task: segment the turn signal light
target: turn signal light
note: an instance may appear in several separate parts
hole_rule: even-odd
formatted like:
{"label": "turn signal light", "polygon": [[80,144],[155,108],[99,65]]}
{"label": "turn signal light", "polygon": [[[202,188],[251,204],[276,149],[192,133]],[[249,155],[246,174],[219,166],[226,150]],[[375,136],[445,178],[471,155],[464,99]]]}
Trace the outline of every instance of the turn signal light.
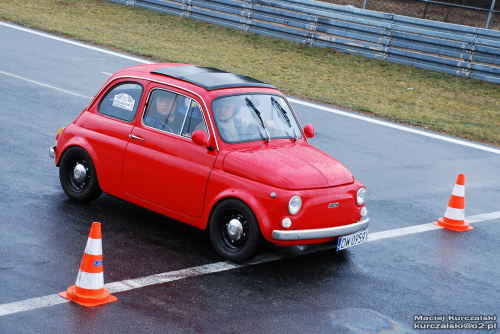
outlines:
{"label": "turn signal light", "polygon": [[57,133],[55,140],[57,141],[61,133],[63,132],[64,128],[65,127],[61,127]]}

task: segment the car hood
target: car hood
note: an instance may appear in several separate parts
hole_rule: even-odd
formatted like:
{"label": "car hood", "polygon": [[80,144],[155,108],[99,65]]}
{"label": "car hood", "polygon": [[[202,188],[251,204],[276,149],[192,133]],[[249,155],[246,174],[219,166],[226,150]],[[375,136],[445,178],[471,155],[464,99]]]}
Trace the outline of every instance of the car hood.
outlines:
{"label": "car hood", "polygon": [[223,169],[227,172],[269,185],[292,190],[321,188],[338,186],[353,183],[354,179],[352,173],[343,165],[335,159],[318,149],[307,144],[295,144],[280,146],[229,152],[224,158]]}

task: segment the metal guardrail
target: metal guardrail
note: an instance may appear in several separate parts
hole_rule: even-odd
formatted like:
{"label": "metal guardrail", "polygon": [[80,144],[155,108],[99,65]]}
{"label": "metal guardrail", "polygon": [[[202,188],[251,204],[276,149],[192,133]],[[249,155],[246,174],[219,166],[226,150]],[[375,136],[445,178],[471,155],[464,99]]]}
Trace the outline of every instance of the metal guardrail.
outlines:
{"label": "metal guardrail", "polygon": [[452,23],[476,27],[483,27],[491,30],[490,23],[495,21],[495,26],[499,26],[496,22],[496,16],[500,17],[500,11],[495,10],[495,4],[497,0],[392,0],[388,1],[372,0],[319,0],[326,2],[345,5],[352,5],[360,8],[383,12],[391,13],[436,21]]}
{"label": "metal guardrail", "polygon": [[489,30],[420,19],[309,0],[134,0],[107,0],[113,2],[151,9],[165,13],[191,18],[250,32],[289,40],[308,45],[331,48],[347,53],[416,67],[500,84],[500,31]]}

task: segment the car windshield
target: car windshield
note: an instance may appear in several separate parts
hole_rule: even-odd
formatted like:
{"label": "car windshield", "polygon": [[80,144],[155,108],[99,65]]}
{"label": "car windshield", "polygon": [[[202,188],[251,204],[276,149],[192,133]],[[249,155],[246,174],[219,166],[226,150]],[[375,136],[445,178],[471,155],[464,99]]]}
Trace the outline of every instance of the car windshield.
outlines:
{"label": "car windshield", "polygon": [[291,138],[295,140],[301,138],[301,131],[293,114],[284,98],[278,95],[262,94],[250,94],[246,95],[233,95],[220,98],[214,101],[212,105],[212,109],[215,121],[220,136],[226,143],[236,143],[261,140],[271,141],[271,139],[284,138]]}

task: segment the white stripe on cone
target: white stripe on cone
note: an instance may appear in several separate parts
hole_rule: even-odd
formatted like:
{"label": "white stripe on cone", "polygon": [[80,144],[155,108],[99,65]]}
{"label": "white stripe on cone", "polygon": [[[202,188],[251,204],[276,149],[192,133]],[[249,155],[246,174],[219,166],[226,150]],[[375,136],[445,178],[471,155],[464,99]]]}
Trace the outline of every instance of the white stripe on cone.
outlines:
{"label": "white stripe on cone", "polygon": [[85,252],[86,254],[93,255],[102,255],[102,240],[100,239],[94,239],[89,237],[86,245]]}
{"label": "white stripe on cone", "polygon": [[453,195],[461,197],[465,197],[465,187],[464,185],[460,185],[456,184],[453,189],[452,195]]}
{"label": "white stripe on cone", "polygon": [[100,289],[104,287],[104,280],[103,273],[87,273],[80,270],[78,274],[77,279],[75,285],[81,288],[93,290],[96,290]]}
{"label": "white stripe on cone", "polygon": [[[103,272],[97,273],[89,273],[79,270],[75,285],[81,288],[95,290],[102,289],[104,286],[104,281]],[[84,252],[89,255],[97,256],[102,255],[102,239],[94,239],[89,237],[87,242],[86,247]]]}
{"label": "white stripe on cone", "polygon": [[448,206],[445,212],[444,217],[455,220],[463,221],[465,218],[465,214],[463,209],[457,209],[449,207]]}

